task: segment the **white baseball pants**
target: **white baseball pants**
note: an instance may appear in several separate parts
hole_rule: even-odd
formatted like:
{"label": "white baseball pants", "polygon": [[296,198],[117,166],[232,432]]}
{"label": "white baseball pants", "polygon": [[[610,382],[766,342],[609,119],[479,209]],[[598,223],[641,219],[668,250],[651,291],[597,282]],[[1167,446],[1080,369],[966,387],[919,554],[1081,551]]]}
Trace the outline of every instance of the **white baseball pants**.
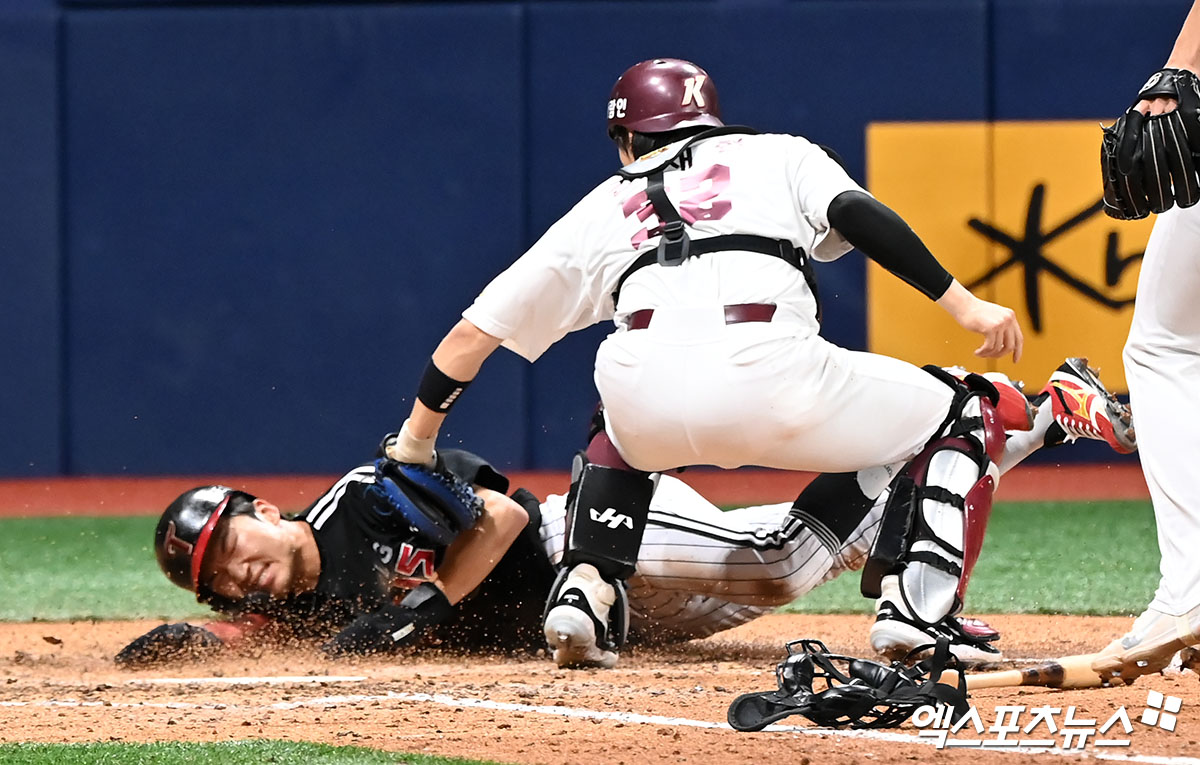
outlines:
{"label": "white baseball pants", "polygon": [[1125,369],[1136,426],[1139,457],[1153,502],[1160,552],[1160,583],[1150,607],[1176,617],[1200,605],[1200,559],[1195,552],[1200,543],[1200,205],[1185,209],[1174,208],[1158,216],[1152,231],[1141,268],[1131,329],[1124,351]]}
{"label": "white baseball pants", "polygon": [[648,329],[615,332],[601,344],[596,357],[595,381],[606,410],[609,435],[623,458],[636,469],[654,472],[689,465],[713,465],[729,468],[751,465],[784,469],[842,472],[902,463],[916,455],[947,416],[953,390],[929,374],[908,363],[880,355],[849,351],[827,342],[805,325],[784,320],[725,325],[721,308],[707,309],[657,309]]}

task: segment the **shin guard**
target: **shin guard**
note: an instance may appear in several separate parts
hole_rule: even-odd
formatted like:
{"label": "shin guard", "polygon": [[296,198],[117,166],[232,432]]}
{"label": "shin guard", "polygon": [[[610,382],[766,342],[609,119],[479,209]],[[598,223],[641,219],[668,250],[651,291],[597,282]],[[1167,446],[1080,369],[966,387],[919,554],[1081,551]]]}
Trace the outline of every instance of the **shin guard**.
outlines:
{"label": "shin guard", "polygon": [[957,391],[945,426],[894,482],[880,530],[863,573],[862,592],[869,597],[878,597],[883,575],[898,574],[902,604],[895,604],[916,622],[932,625],[961,609],[966,585],[981,548],[998,474],[995,462],[1003,452],[1004,433],[994,406],[996,390],[983,378],[971,374],[960,383],[947,375],[934,373]]}
{"label": "shin guard", "polygon": [[572,605],[571,598],[580,595],[567,586],[572,572],[584,563],[592,566],[603,581],[592,581],[591,586],[600,589],[613,588],[613,603],[607,608],[585,608],[595,624],[596,640],[601,651],[615,651],[623,645],[628,631],[628,602],[625,581],[634,573],[657,476],[590,463],[585,453],[579,453],[573,462],[571,487],[567,498],[565,548],[560,573],[550,593],[543,619],[544,625],[554,609],[565,604]]}
{"label": "shin guard", "polygon": [[566,516],[566,541],[563,564],[566,568],[581,563],[591,563],[607,579],[626,579],[635,572],[637,557],[648,516],[650,503],[656,483],[651,475],[587,463],[584,455],[577,455],[572,468],[572,485],[568,496]]}

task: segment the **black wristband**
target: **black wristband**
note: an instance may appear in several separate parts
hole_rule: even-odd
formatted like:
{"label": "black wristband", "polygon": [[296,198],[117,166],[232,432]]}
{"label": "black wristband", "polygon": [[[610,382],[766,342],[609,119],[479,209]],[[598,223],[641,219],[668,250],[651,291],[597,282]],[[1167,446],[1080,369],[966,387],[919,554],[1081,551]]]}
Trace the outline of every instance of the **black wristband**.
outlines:
{"label": "black wristband", "polygon": [[420,402],[433,411],[439,413],[444,413],[448,412],[471,381],[458,381],[451,378],[439,369],[431,358],[424,371],[418,387],[417,397]]}

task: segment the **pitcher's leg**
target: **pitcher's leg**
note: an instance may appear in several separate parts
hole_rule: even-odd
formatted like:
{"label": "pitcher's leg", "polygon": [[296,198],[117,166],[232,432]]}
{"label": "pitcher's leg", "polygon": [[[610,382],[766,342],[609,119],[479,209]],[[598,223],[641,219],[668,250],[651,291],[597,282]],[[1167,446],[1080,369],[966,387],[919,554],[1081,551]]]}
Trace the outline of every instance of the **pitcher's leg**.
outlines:
{"label": "pitcher's leg", "polygon": [[1158,217],[1147,248],[1140,276],[1132,326],[1125,350],[1126,374],[1137,425],[1140,459],[1154,505],[1161,556],[1161,583],[1151,607],[1176,616],[1200,605],[1200,562],[1194,553],[1200,543],[1200,425],[1200,309],[1200,209],[1175,209]]}
{"label": "pitcher's leg", "polygon": [[1153,503],[1160,551],[1160,582],[1154,598],[1126,635],[1107,646],[1092,667],[1103,674],[1129,679],[1164,668],[1178,649],[1200,643],[1200,560],[1193,553],[1200,542],[1200,427],[1200,396],[1200,311],[1195,310],[1200,294],[1200,208],[1172,209],[1160,215],[1154,225],[1141,270],[1132,325],[1124,351],[1125,368],[1136,425],[1140,460]]}

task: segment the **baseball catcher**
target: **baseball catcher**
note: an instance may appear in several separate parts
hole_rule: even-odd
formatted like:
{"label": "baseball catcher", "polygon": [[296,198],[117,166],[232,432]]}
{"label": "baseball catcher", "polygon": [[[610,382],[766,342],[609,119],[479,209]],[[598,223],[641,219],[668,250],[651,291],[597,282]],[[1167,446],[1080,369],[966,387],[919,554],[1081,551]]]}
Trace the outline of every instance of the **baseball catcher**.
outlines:
{"label": "baseball catcher", "polygon": [[1123,220],[1144,218],[1151,213],[1162,213],[1177,204],[1182,208],[1190,207],[1200,200],[1200,179],[1197,174],[1196,154],[1200,152],[1200,83],[1192,72],[1184,69],[1165,68],[1152,75],[1138,93],[1134,103],[1113,126],[1105,128],[1101,148],[1101,163],[1104,193],[1104,210],[1111,217]]}

